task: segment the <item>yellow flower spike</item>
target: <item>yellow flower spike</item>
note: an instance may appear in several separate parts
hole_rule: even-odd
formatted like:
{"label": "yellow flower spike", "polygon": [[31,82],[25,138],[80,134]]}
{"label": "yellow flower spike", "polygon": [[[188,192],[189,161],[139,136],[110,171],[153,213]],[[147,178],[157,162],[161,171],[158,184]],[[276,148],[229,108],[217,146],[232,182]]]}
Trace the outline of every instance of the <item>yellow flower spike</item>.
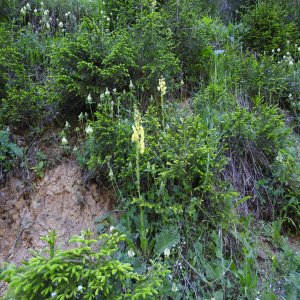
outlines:
{"label": "yellow flower spike", "polygon": [[141,125],[140,128],[140,153],[143,154],[145,150],[144,137],[144,129]]}
{"label": "yellow flower spike", "polygon": [[165,80],[166,79],[162,77],[162,78],[159,79],[159,86],[157,87],[158,91],[162,92],[161,93],[162,98],[166,93],[167,88]]}
{"label": "yellow flower spike", "polygon": [[134,125],[132,126],[133,132],[131,139],[132,142],[138,142],[139,140],[139,138],[137,130],[135,126]]}
{"label": "yellow flower spike", "polygon": [[138,144],[138,148],[140,153],[143,154],[145,149],[144,138],[144,129],[142,125],[141,124],[141,117],[139,112],[135,107],[134,114],[134,125],[132,126],[133,132],[131,139],[132,142],[137,142]]}

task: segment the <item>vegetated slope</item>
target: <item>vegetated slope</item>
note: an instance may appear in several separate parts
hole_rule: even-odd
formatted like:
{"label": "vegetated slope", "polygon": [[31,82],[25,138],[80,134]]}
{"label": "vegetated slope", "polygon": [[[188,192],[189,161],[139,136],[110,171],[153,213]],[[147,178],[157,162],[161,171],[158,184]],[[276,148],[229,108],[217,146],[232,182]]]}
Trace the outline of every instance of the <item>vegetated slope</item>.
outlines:
{"label": "vegetated slope", "polygon": [[[43,230],[39,222],[61,221],[56,226],[62,230],[63,218],[49,215],[58,201],[63,216],[65,204],[70,208],[74,205],[74,213],[94,216],[93,208],[82,206],[82,195],[88,197],[91,207],[100,208],[89,192],[78,195],[74,177],[70,178],[64,164],[45,172],[48,160],[46,151],[31,152],[30,147],[14,141],[14,132],[24,132],[33,141],[43,138],[43,133],[54,121],[60,129],[59,140],[63,156],[76,156],[78,163],[94,181],[113,191],[118,215],[109,212],[97,219],[97,238],[87,231],[73,238],[74,246],[68,252],[55,247],[56,235],[53,231],[43,240],[49,243],[42,254],[36,253],[28,263],[19,267],[4,266],[1,277],[10,283],[5,299],[21,297],[110,299],[116,297],[134,299],[256,299],[298,299],[300,290],[300,256],[289,245],[283,233],[298,233],[300,208],[300,153],[299,142],[300,58],[299,13],[291,9],[293,1],[248,1],[246,8],[239,0],[228,4],[238,8],[235,22],[224,22],[217,13],[218,3],[198,0],[176,1],[89,1],[33,1],[20,7],[18,1],[9,0],[10,11],[4,10],[0,27],[0,86],[0,149],[1,179],[6,178],[10,170],[31,170],[42,179],[36,183],[40,189],[27,204],[25,198],[17,204],[26,207],[23,217],[39,231],[32,239],[35,244]],[[56,176],[65,174],[61,184],[46,180],[49,171]],[[79,230],[80,226],[71,213],[68,219]],[[70,171],[76,179],[80,171],[73,166]],[[182,104],[187,98],[189,103],[185,110]],[[20,228],[23,222],[11,222]],[[9,209],[10,198],[4,206]],[[86,223],[86,216],[78,218]],[[41,205],[45,210],[36,212]]]}

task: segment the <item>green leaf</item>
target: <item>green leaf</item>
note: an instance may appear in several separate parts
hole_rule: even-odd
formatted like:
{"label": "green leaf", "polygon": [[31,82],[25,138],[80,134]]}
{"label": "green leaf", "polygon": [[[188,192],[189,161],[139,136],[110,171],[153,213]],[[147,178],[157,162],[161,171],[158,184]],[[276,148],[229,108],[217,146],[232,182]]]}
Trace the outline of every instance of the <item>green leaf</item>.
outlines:
{"label": "green leaf", "polygon": [[156,255],[161,255],[167,247],[170,250],[180,242],[180,235],[178,231],[175,227],[171,227],[173,228],[167,228],[162,230],[160,233],[156,234],[155,241],[156,239],[156,245],[155,243],[154,251]]}

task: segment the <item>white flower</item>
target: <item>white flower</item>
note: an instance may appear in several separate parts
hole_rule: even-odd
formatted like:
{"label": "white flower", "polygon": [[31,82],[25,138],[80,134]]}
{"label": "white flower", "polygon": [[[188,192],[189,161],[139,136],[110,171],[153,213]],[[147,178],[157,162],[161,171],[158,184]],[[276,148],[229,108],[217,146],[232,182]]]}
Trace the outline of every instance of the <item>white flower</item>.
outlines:
{"label": "white flower", "polygon": [[289,62],[290,67],[292,64],[293,66],[293,61],[292,60],[290,61]]}
{"label": "white flower", "polygon": [[113,171],[110,167],[109,176],[111,178],[113,178],[114,174],[113,176]]}
{"label": "white flower", "polygon": [[73,150],[75,153],[78,149],[78,147],[76,146],[74,146]]}
{"label": "white flower", "polygon": [[49,14],[49,10],[45,10],[44,12],[44,16],[47,16]]}
{"label": "white flower", "polygon": [[29,3],[27,3],[26,6],[29,11],[31,8]]}
{"label": "white flower", "polygon": [[37,9],[34,9],[34,13],[37,13]]}
{"label": "white flower", "polygon": [[109,231],[111,232],[116,228],[114,226],[110,226]]}
{"label": "white flower", "polygon": [[21,14],[25,15],[26,13],[26,7],[24,10],[23,6],[20,11],[21,13]]}
{"label": "white flower", "polygon": [[277,48],[277,52],[280,52],[282,50],[279,48]]}
{"label": "white flower", "polygon": [[289,99],[292,99],[293,97],[294,96],[290,93],[288,96]]}
{"label": "white flower", "polygon": [[276,50],[272,49],[272,53],[276,52],[274,51]]}
{"label": "white flower", "polygon": [[134,257],[135,255],[135,253],[131,248],[128,252],[128,256],[130,257]]}
{"label": "white flower", "polygon": [[83,113],[81,112],[79,116],[78,115],[79,121],[82,121],[84,117]]}
{"label": "white flower", "polygon": [[83,288],[80,284],[77,289],[78,289],[79,292],[82,291]]}
{"label": "white flower", "polygon": [[52,22],[52,18],[50,16],[49,21]]}
{"label": "white flower", "polygon": [[87,102],[88,104],[92,104],[92,98],[90,94],[90,92],[87,97]]}
{"label": "white flower", "polygon": [[93,130],[91,126],[89,125],[88,125],[85,130],[86,133],[88,134],[92,134],[93,132]]}
{"label": "white flower", "polygon": [[110,95],[110,93],[108,89],[109,88],[106,88],[105,95],[108,95],[106,96]]}
{"label": "white flower", "polygon": [[64,146],[68,144],[68,139],[67,141],[66,137],[63,137],[61,141],[62,145]]}
{"label": "white flower", "polygon": [[283,157],[281,152],[279,152],[276,158],[277,161],[279,162],[283,162]]}
{"label": "white flower", "polygon": [[298,47],[298,51],[300,51],[300,47]]}
{"label": "white flower", "polygon": [[168,248],[167,247],[164,251],[164,255],[167,259],[170,255],[170,249]]}
{"label": "white flower", "polygon": [[108,16],[107,19],[108,23],[110,20],[110,18]]}
{"label": "white flower", "polygon": [[291,41],[287,40],[287,44],[290,44],[290,42]]}
{"label": "white flower", "polygon": [[175,283],[173,283],[172,286],[172,292],[177,292],[178,290],[178,289]]}
{"label": "white flower", "polygon": [[285,53],[289,56],[290,54],[290,52]]}
{"label": "white flower", "polygon": [[48,21],[46,24],[46,28],[49,29],[50,29],[50,25]]}
{"label": "white flower", "polygon": [[43,4],[45,3],[41,2],[41,6],[45,5]]}
{"label": "white flower", "polygon": [[63,28],[63,22],[59,22],[58,26],[61,28]]}
{"label": "white flower", "polygon": [[70,128],[70,123],[69,125],[68,121],[66,121],[65,126],[65,128]]}
{"label": "white flower", "polygon": [[219,50],[215,50],[212,52],[216,55],[219,55],[224,53],[226,51],[224,50],[220,49]]}
{"label": "white flower", "polygon": [[51,295],[52,299],[53,298],[58,294],[56,292],[52,292]]}
{"label": "white flower", "polygon": [[132,89],[134,89],[134,86],[131,79],[130,81],[129,88]]}
{"label": "white flower", "polygon": [[113,90],[113,91],[115,94],[117,90],[116,89],[115,87]]}

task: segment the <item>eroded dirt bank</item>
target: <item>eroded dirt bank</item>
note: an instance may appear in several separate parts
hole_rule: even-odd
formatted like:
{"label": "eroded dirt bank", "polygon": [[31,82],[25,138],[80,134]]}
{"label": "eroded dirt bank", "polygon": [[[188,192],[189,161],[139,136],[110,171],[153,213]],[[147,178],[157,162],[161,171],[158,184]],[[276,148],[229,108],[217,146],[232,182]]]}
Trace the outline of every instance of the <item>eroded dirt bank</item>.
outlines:
{"label": "eroded dirt bank", "polygon": [[24,184],[18,178],[11,178],[0,190],[0,263],[4,261],[17,263],[29,257],[28,248],[39,249],[45,244],[38,239],[47,233],[50,229],[54,229],[58,232],[60,236],[59,240],[64,244],[73,234],[79,234],[81,230],[89,228],[95,230],[94,219],[108,210],[112,199],[112,194],[105,190],[98,189],[96,184],[86,185],[83,182],[80,168],[73,161],[64,162],[50,170],[46,171],[45,176],[34,183],[33,191],[29,193],[24,193]]}

